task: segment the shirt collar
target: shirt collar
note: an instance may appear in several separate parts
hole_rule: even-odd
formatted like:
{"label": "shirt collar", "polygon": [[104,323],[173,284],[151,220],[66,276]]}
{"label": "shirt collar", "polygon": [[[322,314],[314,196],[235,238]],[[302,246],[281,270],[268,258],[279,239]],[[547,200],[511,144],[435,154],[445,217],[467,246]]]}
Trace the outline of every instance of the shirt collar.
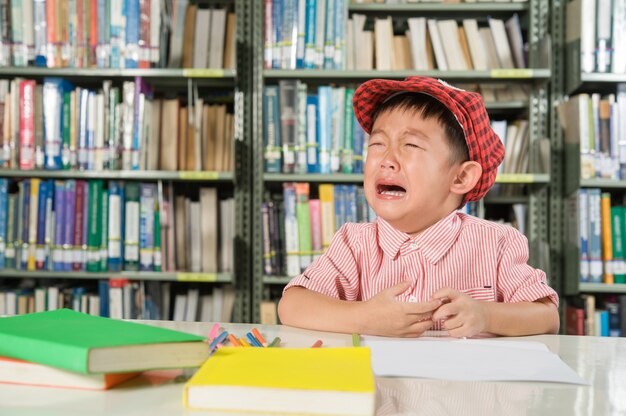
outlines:
{"label": "shirt collar", "polygon": [[415,243],[417,249],[421,250],[424,255],[431,263],[435,264],[449,251],[459,235],[461,227],[461,219],[456,211],[454,211],[440,220],[413,238],[407,234],[394,228],[387,222],[379,217],[377,220],[377,227],[379,244],[385,254],[395,259],[399,253],[404,243],[411,240]]}

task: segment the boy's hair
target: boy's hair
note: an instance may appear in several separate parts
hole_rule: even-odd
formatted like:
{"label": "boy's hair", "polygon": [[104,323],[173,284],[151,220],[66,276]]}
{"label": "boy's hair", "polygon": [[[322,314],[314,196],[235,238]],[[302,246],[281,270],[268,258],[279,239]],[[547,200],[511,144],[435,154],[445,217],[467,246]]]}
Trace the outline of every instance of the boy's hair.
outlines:
{"label": "boy's hair", "polygon": [[374,123],[377,118],[382,114],[394,110],[398,110],[408,112],[413,112],[419,114],[425,119],[435,119],[444,129],[446,140],[451,153],[450,164],[462,163],[469,160],[469,152],[464,132],[456,118],[451,111],[438,100],[426,94],[410,92],[404,92],[392,96],[381,104],[375,111],[372,117]]}

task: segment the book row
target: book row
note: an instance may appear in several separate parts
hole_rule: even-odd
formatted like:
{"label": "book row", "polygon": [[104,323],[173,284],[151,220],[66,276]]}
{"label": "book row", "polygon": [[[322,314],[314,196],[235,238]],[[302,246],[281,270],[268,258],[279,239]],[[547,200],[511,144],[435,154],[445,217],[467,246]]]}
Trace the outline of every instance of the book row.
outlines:
{"label": "book row", "polygon": [[191,197],[175,195],[172,184],[111,181],[106,184],[101,180],[42,180],[35,178],[16,181],[0,178],[0,269],[59,271],[116,272],[123,270],[134,271],[186,271],[212,273],[232,271],[233,263],[234,213],[234,198],[218,199],[216,188],[201,188]]}
{"label": "book row", "polygon": [[596,336],[619,337],[626,336],[626,295],[620,295],[618,296],[610,295],[602,297],[589,294],[584,294],[579,296],[570,298],[566,307],[566,333],[569,335],[587,335]]}
{"label": "book row", "polygon": [[191,170],[232,171],[234,123],[234,115],[229,113],[226,105],[209,104],[198,98],[184,107],[178,98],[156,99],[152,90],[142,78],[138,77],[133,81],[125,81],[121,87],[114,86],[110,80],[105,80],[101,89],[95,90],[73,86],[68,81],[57,78],[44,78],[42,85],[27,79],[0,80],[0,167],[27,170],[35,169],[116,170]]}
{"label": "book row", "polygon": [[[280,80],[278,85],[268,85],[264,86],[263,111],[264,166],[265,172],[278,173],[363,173],[363,167],[366,156],[368,136],[361,127],[355,117],[352,102],[355,89],[351,87],[318,86],[316,90],[310,90],[307,84],[298,80]],[[528,120],[493,120],[491,125],[506,146],[506,158],[500,169],[500,173],[528,173],[530,140]]]}
{"label": "book row", "polygon": [[346,70],[430,70],[437,69],[442,71],[485,70],[502,69],[527,68],[527,61],[519,18],[516,13],[506,21],[497,18],[487,17],[485,26],[477,20],[468,18],[458,22],[453,19],[433,19],[422,17],[410,17],[403,20],[401,25],[390,16],[373,18],[373,31],[365,29],[371,26],[366,15],[354,13],[347,21],[346,56]]}
{"label": "book row", "polygon": [[[489,17],[484,27],[475,19],[463,19],[461,24],[452,19],[428,19],[424,17],[402,18],[402,25],[394,24],[391,15],[385,18],[375,17],[371,23],[366,15],[355,13],[348,17],[346,0],[267,0],[264,4],[264,62],[265,68],[282,69],[306,68],[310,69],[387,70],[405,70],[409,69],[426,70],[476,70],[526,68],[527,64],[519,16],[515,14],[506,21]],[[365,30],[373,26],[374,30]]]}
{"label": "book row", "polygon": [[626,73],[626,4],[620,1],[604,0],[575,0],[567,3],[566,16],[566,38],[570,44],[576,59],[580,66],[580,71],[584,73]]}
{"label": "book row", "polygon": [[187,0],[111,0],[77,0],[11,1],[2,1],[2,12],[0,22],[0,66],[22,66],[33,65],[41,67],[108,68],[181,68],[235,68],[235,47],[236,15],[225,8],[201,8]]}
{"label": "book row", "polygon": [[626,178],[626,84],[617,84],[617,94],[611,94],[604,96],[598,93],[587,94],[583,93],[572,96],[560,105],[560,119],[564,128],[567,142],[580,145],[580,163],[581,179],[601,178],[610,179],[621,179]]}
{"label": "book row", "polygon": [[375,220],[375,214],[367,204],[362,186],[321,184],[312,193],[310,183],[284,183],[283,188],[282,199],[269,200],[262,204],[263,268],[265,275],[294,276],[302,271],[329,246],[335,232],[346,222],[366,222]]}
{"label": "book row", "polygon": [[577,194],[578,228],[580,251],[580,282],[584,282],[612,284],[626,284],[626,252],[624,248],[626,244],[626,208],[623,201],[612,200],[612,195],[597,188],[590,188],[586,189],[579,189]]}
{"label": "book row", "polygon": [[214,286],[201,289],[195,285],[184,287],[167,282],[147,281],[133,281],[122,278],[112,278],[107,280],[101,279],[94,285],[51,284],[40,286],[7,289],[0,287],[0,316],[9,316],[67,308],[92,315],[120,319],[137,319],[218,322],[231,322],[235,298],[233,285]]}

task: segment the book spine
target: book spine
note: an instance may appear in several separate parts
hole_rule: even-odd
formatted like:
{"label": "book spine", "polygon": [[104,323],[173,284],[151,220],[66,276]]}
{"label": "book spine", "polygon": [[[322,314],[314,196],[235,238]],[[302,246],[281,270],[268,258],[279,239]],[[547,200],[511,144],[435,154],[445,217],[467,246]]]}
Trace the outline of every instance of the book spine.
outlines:
{"label": "book spine", "polygon": [[16,254],[16,244],[17,238],[16,234],[18,230],[16,217],[18,214],[18,195],[14,194],[10,194],[8,198],[7,227],[7,236],[5,254],[5,269],[14,269],[17,267]]}
{"label": "book spine", "polygon": [[35,270],[45,270],[46,263],[46,235],[48,211],[47,206],[48,194],[53,191],[48,188],[49,182],[47,181],[42,181],[39,186],[38,202],[37,209],[37,221],[35,249]]}
{"label": "book spine", "polygon": [[150,68],[150,63],[151,59],[150,54],[151,26],[150,28],[151,8],[151,0],[139,0],[139,57],[138,68]]}
{"label": "book spine", "polygon": [[4,178],[0,178],[0,270],[5,269],[6,265],[6,261],[7,235],[7,218],[9,209],[8,204],[9,204],[8,195],[8,179]]}
{"label": "book spine", "polygon": [[297,108],[298,80],[281,80],[279,83],[279,89],[280,97],[279,101],[280,117],[280,124],[282,155],[283,160],[282,169],[282,173],[294,173],[296,160],[297,120]]}
{"label": "book spine", "polygon": [[76,187],[76,181],[71,179],[65,182],[65,204],[64,208],[65,212],[64,218],[65,220],[63,246],[63,255],[64,271],[71,271],[74,257],[74,237],[75,217],[74,213],[75,209]]}
{"label": "book spine", "polygon": [[19,126],[20,130],[19,139],[19,168],[23,170],[30,170],[35,168],[35,130],[34,107],[35,81],[31,80],[22,80],[19,85]]}
{"label": "book spine", "polygon": [[603,277],[602,248],[602,233],[601,210],[601,194],[600,189],[593,188],[588,190],[588,198],[589,206],[588,210],[589,218],[589,255],[590,279],[592,283],[602,283]]}
{"label": "book spine", "polygon": [[611,228],[611,197],[610,193],[601,193],[601,217],[602,231],[601,229],[602,237],[602,259],[604,267],[604,273],[603,280],[605,284],[614,284],[613,258]]}
{"label": "book spine", "polygon": [[309,202],[310,227],[311,239],[312,261],[318,258],[323,252],[322,235],[321,205],[321,201],[318,199],[310,199]]}
{"label": "book spine", "polygon": [[303,174],[307,172],[308,169],[307,160],[307,84],[298,81],[297,86],[296,124],[296,137],[295,160],[295,172]]}
{"label": "book spine", "polygon": [[345,93],[343,127],[343,135],[344,139],[341,151],[341,171],[344,173],[352,173],[354,168],[353,163],[353,149],[354,145],[353,142],[354,138],[353,135],[354,115],[352,105],[352,101],[355,90],[352,88],[346,88]]}
{"label": "book spine", "polygon": [[12,37],[11,9],[10,0],[1,0],[0,3],[0,66],[10,66],[12,62]]}
{"label": "book spine", "polygon": [[316,26],[316,0],[306,0],[305,37],[304,68],[313,69],[317,66],[315,64]]}
{"label": "book spine", "polygon": [[154,212],[156,188],[154,184],[141,184],[140,197],[140,218],[139,245],[140,271],[154,271]]}
{"label": "book spine", "polygon": [[268,203],[262,203],[261,208],[262,239],[263,255],[263,273],[266,275],[273,275],[272,258],[272,253],[270,221],[270,208]]}
{"label": "book spine", "polygon": [[55,215],[55,221],[54,242],[52,250],[52,267],[54,271],[64,271],[63,249],[65,232],[65,214],[66,196],[65,183],[62,181],[55,181],[54,207]]}
{"label": "book spine", "polygon": [[100,271],[101,254],[100,250],[101,246],[102,232],[102,211],[103,184],[102,180],[91,180],[89,183],[88,218],[87,257],[86,270],[89,272],[96,272]]}
{"label": "book spine", "polygon": [[63,92],[60,86],[60,80],[45,79],[43,89],[43,115],[45,152],[44,153],[44,167],[47,169],[60,169],[62,166],[62,128]]}
{"label": "book spine", "polygon": [[39,197],[41,180],[37,178],[30,178],[29,218],[25,240],[27,242],[27,250],[23,253],[27,271],[32,271],[36,270],[36,249],[37,239],[39,204]]}
{"label": "book spine", "polygon": [[103,189],[102,192],[101,219],[102,229],[99,248],[100,252],[100,258],[99,271],[103,272],[107,271],[108,257],[108,242],[109,206],[109,189]]}
{"label": "book spine", "polygon": [[364,159],[363,152],[364,154],[365,133],[355,116],[352,110],[353,138],[353,173],[364,173]]}
{"label": "book spine", "polygon": [[47,8],[46,0],[33,0],[34,38],[34,42],[35,66],[46,67],[47,65],[46,59],[47,57],[47,31],[46,6]]}
{"label": "book spine", "polygon": [[162,255],[161,230],[161,207],[156,202],[154,212],[154,246],[153,263],[155,272],[161,272],[163,269]]}
{"label": "book spine", "polygon": [[306,147],[307,169],[307,173],[318,173],[320,170],[319,162],[318,131],[318,95],[310,95],[307,97],[306,112]]}
{"label": "book spine", "polygon": [[330,88],[330,95],[329,106],[330,112],[329,117],[330,131],[329,135],[330,141],[330,171],[334,173],[341,171],[341,154],[344,141],[344,122],[343,122],[345,110],[345,87]]}
{"label": "book spine", "polygon": [[125,185],[125,207],[124,236],[124,269],[131,271],[139,271],[139,248],[140,194],[139,183],[127,182]]}
{"label": "book spine", "polygon": [[624,219],[624,206],[616,206],[610,207],[611,217],[611,231],[612,241],[613,261],[614,283],[626,283],[626,274],[624,258],[624,248],[623,244],[624,234],[623,235],[624,225],[622,223]]}
{"label": "book spine", "polygon": [[322,241],[323,251],[329,246],[335,231],[335,189],[333,185],[329,184],[321,184],[319,187],[319,194],[321,207]]}
{"label": "book spine", "polygon": [[270,173],[279,173],[281,170],[281,153],[280,140],[281,136],[279,104],[279,90],[278,86],[266,86],[264,90],[264,121],[263,125],[264,139],[264,171]]}
{"label": "book spine", "polygon": [[327,86],[320,86],[318,89],[318,139],[319,169],[319,173],[331,173],[331,126],[330,115],[331,87]]}
{"label": "book spine", "polygon": [[286,271],[289,276],[294,276],[299,274],[301,270],[300,266],[299,249],[299,239],[297,213],[297,205],[296,188],[294,183],[283,183],[283,191],[285,211],[284,225],[285,231]]}
{"label": "book spine", "polygon": [[311,262],[312,245],[311,242],[311,227],[309,207],[309,183],[295,183],[296,201],[296,213],[298,229],[298,242],[300,267],[300,271],[304,271],[308,267]]}
{"label": "book spine", "polygon": [[139,62],[140,19],[140,2],[136,0],[126,0],[126,43],[124,52],[125,60],[125,68],[138,68]]}
{"label": "book spine", "polygon": [[83,240],[83,229],[85,226],[84,205],[85,207],[85,196],[87,184],[85,181],[77,180],[75,186],[75,194],[74,217],[75,219],[73,231],[73,248],[72,271],[82,271],[84,268],[83,245],[85,243]]}

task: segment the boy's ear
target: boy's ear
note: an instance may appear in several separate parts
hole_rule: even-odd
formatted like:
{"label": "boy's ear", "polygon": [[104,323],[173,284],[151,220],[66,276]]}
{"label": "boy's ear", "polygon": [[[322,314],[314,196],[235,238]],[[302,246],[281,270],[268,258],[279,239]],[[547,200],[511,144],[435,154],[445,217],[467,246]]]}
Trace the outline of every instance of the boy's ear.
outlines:
{"label": "boy's ear", "polygon": [[450,191],[459,195],[464,195],[471,191],[476,185],[482,174],[482,167],[477,161],[466,161],[457,167],[457,171],[450,188]]}

